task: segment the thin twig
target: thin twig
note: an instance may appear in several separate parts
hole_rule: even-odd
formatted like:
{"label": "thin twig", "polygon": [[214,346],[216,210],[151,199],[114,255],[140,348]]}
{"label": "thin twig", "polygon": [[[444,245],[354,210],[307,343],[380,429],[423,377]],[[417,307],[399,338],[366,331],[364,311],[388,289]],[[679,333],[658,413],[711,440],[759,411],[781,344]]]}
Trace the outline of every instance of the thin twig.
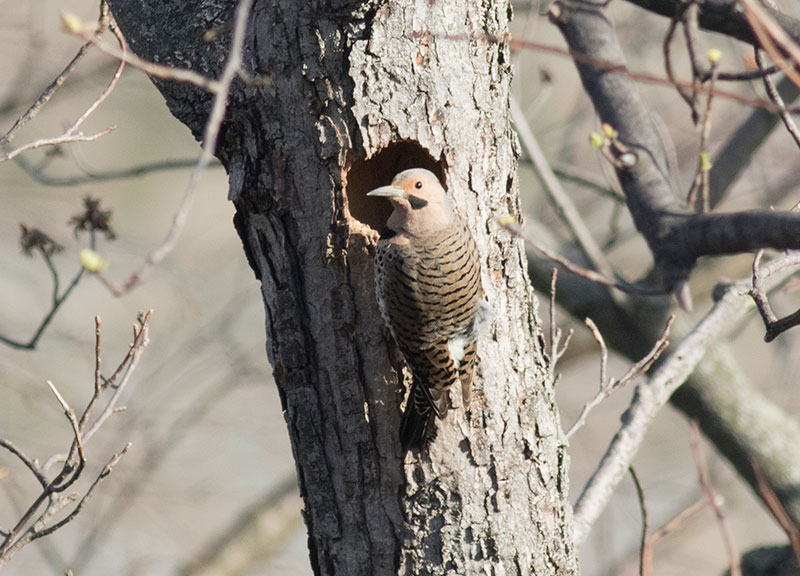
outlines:
{"label": "thin twig", "polygon": [[[633,71],[617,62],[596,58],[588,54],[546,44],[513,38],[488,35],[484,33],[464,34],[435,34],[427,32],[412,32],[411,36],[417,38],[427,38],[434,37],[438,39],[453,40],[473,40],[480,39],[488,43],[499,44],[508,44],[512,50],[523,49],[528,49],[544,53],[568,57],[572,59],[579,64],[606,71],[610,73],[623,75],[637,82],[664,86],[672,88],[681,87],[691,89],[694,83],[678,80],[673,81],[658,75],[641,71]],[[716,90],[716,97],[726,99],[747,106],[777,112],[775,106],[769,101],[744,97],[737,93],[720,90]],[[699,93],[706,93],[708,89],[701,85],[696,88]],[[789,109],[793,113],[800,113],[800,108],[793,107]]]}
{"label": "thin twig", "polygon": [[711,482],[707,463],[702,448],[699,427],[693,420],[690,424],[690,443],[692,455],[697,469],[699,482],[715,514],[718,524],[729,559],[731,576],[742,576],[739,553],[727,523],[721,504],[721,499],[716,493]]}
{"label": "thin twig", "polygon": [[50,389],[53,393],[64,410],[66,416],[71,425],[74,435],[74,439],[78,454],[81,462],[85,463],[86,461],[81,435],[81,431],[77,421],[75,413],[60,393],[52,381],[48,380],[47,383]]}
{"label": "thin twig", "polygon": [[74,509],[65,518],[43,530],[36,531],[30,540],[34,540],[49,535],[74,519],[82,510],[91,498],[95,491],[102,481],[112,473],[114,467],[118,462],[127,452],[131,445],[130,442],[125,445],[121,451],[113,455],[95,479]]}
{"label": "thin twig", "polygon": [[62,135],[58,137],[37,140],[15,149],[0,156],[0,163],[11,160],[20,154],[27,151],[43,147],[80,142],[93,142],[108,134],[117,127],[111,126],[100,132],[88,136],[80,133],[69,135]]}
{"label": "thin twig", "polygon": [[558,362],[566,351],[568,347],[574,332],[571,327],[564,341],[563,347],[559,347],[562,334],[561,330],[556,323],[556,306],[555,302],[556,292],[557,269],[553,268],[551,279],[550,294],[550,352],[549,375],[555,386],[556,380],[555,368]]}
{"label": "thin twig", "polygon": [[94,423],[83,435],[87,442],[102,426],[109,417],[116,413],[115,408],[120,396],[126,387],[130,379],[137,367],[144,347],[148,345],[149,331],[149,321],[153,311],[149,310],[139,322],[138,330],[134,325],[135,335],[134,342],[131,346],[131,353],[126,357],[127,365],[124,375],[114,390],[114,392],[103,411]]}
{"label": "thin twig", "polygon": [[668,338],[675,316],[671,315],[668,319],[662,335],[644,358],[633,364],[619,380],[608,379],[607,374],[608,351],[603,338],[598,328],[590,318],[586,318],[585,323],[590,329],[601,349],[600,372],[600,389],[592,399],[584,405],[576,421],[565,434],[567,440],[584,425],[589,414],[595,407],[615,392],[625,386],[637,377],[646,373],[652,365],[669,345]]}
{"label": "thin twig", "polygon": [[[777,65],[772,65],[761,70],[751,70],[733,73],[729,72],[720,72],[718,75],[718,81],[737,81],[750,82],[772,76],[782,71],[780,69]],[[710,77],[710,71],[706,71],[700,78],[701,82],[706,82]]]}
{"label": "thin twig", "polygon": [[607,376],[608,350],[602,335],[596,325],[590,318],[586,318],[585,323],[589,328],[593,336],[601,348],[600,369],[600,385],[601,389],[611,390],[616,382],[612,381],[609,381]]}
{"label": "thin twig", "polygon": [[[116,407],[118,400],[136,369],[143,350],[149,344],[149,324],[153,311],[152,309],[141,315],[134,327],[134,338],[126,354],[117,367],[111,377],[104,380],[100,377],[100,386],[95,386],[95,392],[86,407],[80,419],[83,443],[87,444],[109,417],[119,412]],[[94,408],[102,393],[114,385],[114,392],[102,412],[87,430],[86,426]],[[65,461],[70,457],[66,454],[54,454],[45,463],[42,469],[47,470],[57,462]],[[99,317],[96,326],[96,333],[99,338]],[[99,345],[96,341],[95,353],[99,355]],[[123,373],[122,380],[116,385],[116,379]]]}
{"label": "thin twig", "polygon": [[667,536],[677,530],[689,519],[708,506],[708,502],[707,497],[703,496],[686,508],[677,513],[659,528],[647,536],[641,560],[642,565],[641,569],[644,575],[649,576],[653,574],[653,562],[655,545]]}
{"label": "thin twig", "polygon": [[51,275],[52,286],[51,299],[51,306],[55,306],[58,300],[60,279],[58,273],[52,260],[51,254],[45,250],[40,248],[39,251],[42,256]]}
{"label": "thin twig", "polygon": [[[105,388],[102,385],[103,381],[101,371],[101,318],[98,316],[95,317],[95,362],[94,385],[94,392],[90,400],[81,417],[79,424],[81,429],[84,429],[89,417],[96,403]],[[122,361],[127,362],[128,356]]]}
{"label": "thin twig", "polygon": [[102,382],[101,367],[102,363],[101,358],[101,330],[102,324],[100,316],[95,316],[95,371],[94,384],[95,394],[99,394],[102,389]]}
{"label": "thin twig", "polygon": [[[13,140],[16,132],[37,115],[40,110],[47,104],[53,95],[65,82],[92,46],[91,40],[84,43],[70,62],[28,109],[25,113],[16,120],[14,124],[0,139],[0,146],[4,147]],[[100,34],[104,31],[108,24],[108,8],[107,4],[104,0],[101,5],[96,34]]]}
{"label": "thin twig", "polygon": [[47,486],[48,482],[37,462],[29,457],[11,441],[4,438],[0,438],[0,447],[3,447],[17,457],[31,472],[36,478],[42,486],[43,488]]}
{"label": "thin twig", "polygon": [[779,319],[772,310],[764,285],[765,280],[780,270],[800,266],[800,253],[796,252],[775,260],[764,266],[760,265],[765,250],[758,250],[754,258],[752,271],[752,286],[748,293],[753,299],[765,325],[766,332],[764,338],[765,342],[770,342],[784,332],[800,324],[800,310]]}
{"label": "thin twig", "polygon": [[[125,66],[125,62],[121,61],[116,71],[110,82],[106,88],[71,126],[60,137],[41,139],[12,150],[5,150],[4,156],[0,157],[0,163],[10,160],[26,151],[43,147],[79,142],[87,142],[94,141],[106,135],[116,128],[113,126],[93,135],[87,136],[77,130],[83,123],[108,97],[116,87]],[[126,46],[123,38],[115,26],[110,26],[120,45],[123,53],[126,52]],[[107,23],[107,13],[100,18],[103,23]],[[92,38],[96,39],[97,31],[92,32]],[[104,1],[101,10],[106,6]]]}
{"label": "thin twig", "polygon": [[[190,159],[161,160],[114,170],[109,170],[101,172],[93,172],[83,169],[84,174],[73,176],[51,176],[44,174],[44,167],[31,165],[22,155],[14,159],[16,164],[37,182],[45,186],[62,187],[71,187],[86,183],[128,179],[135,178],[158,172],[191,168],[195,166],[197,162],[196,158]],[[213,167],[221,167],[219,161],[212,163]]]}
{"label": "thin twig", "polygon": [[586,269],[551,252],[528,237],[514,218],[510,217],[501,217],[496,220],[512,235],[521,239],[527,244],[539,251],[546,257],[559,264],[569,271],[590,281],[603,285],[615,288],[623,292],[633,294],[654,296],[667,294],[668,290],[663,287],[652,287],[636,285],[612,280],[592,270]]}
{"label": "thin twig", "polygon": [[35,117],[38,113],[49,101],[57,89],[61,87],[83,58],[88,51],[92,46],[92,42],[86,42],[64,69],[26,111],[16,120],[14,124],[0,139],[0,146],[6,147],[11,142],[15,136],[17,131],[23,127],[26,123]]}
{"label": "thin twig", "polygon": [[[91,26],[80,26],[76,28],[65,26],[68,31],[115,59],[124,62],[137,69],[142,71],[151,76],[191,84],[212,92],[218,91],[220,87],[220,82],[188,69],[161,65],[141,59],[137,55],[106,43],[94,33]],[[62,20],[66,21],[72,14],[62,13]]]}
{"label": "thin twig", "polygon": [[682,3],[676,11],[670,22],[667,32],[662,43],[662,49],[667,77],[676,89],[681,98],[687,103],[692,112],[692,117],[695,122],[697,117],[696,106],[696,101],[697,97],[696,88],[696,84],[694,76],[690,92],[676,80],[672,62],[672,52],[671,48],[673,39],[679,25],[682,21],[688,8],[693,4],[689,3]]}
{"label": "thin twig", "polygon": [[516,99],[512,96],[510,100],[510,106],[511,116],[526,153],[531,160],[542,183],[546,194],[589,262],[603,275],[610,278],[614,276],[614,271],[599,246],[594,239],[576,207],[569,196],[565,192],[547,160]]}
{"label": "thin twig", "polygon": [[165,430],[158,432],[158,439],[147,443],[139,464],[138,481],[124,489],[124,497],[115,498],[108,508],[102,511],[101,515],[75,549],[73,567],[78,569],[91,558],[96,550],[102,549],[104,541],[109,538],[111,532],[127,510],[138,505],[138,498],[148,485],[148,479],[154,475],[168,458],[172,450],[194,430],[194,426],[199,422],[230,393],[230,382],[221,382],[220,384],[204,390],[183,409],[178,412]]}
{"label": "thin twig", "polygon": [[768,508],[789,539],[797,564],[800,565],[800,527],[794,522],[780,499],[770,487],[768,483],[764,477],[764,473],[761,468],[756,462],[752,462],[752,466],[756,482],[757,491]]}
{"label": "thin twig", "polygon": [[[105,89],[67,131],[67,134],[74,133],[89,116],[109,97],[116,87],[125,68],[125,63],[123,59],[119,64],[111,80]],[[127,53],[127,45],[121,33],[113,22],[109,27],[119,44],[122,53]]]}
{"label": "thin twig", "polygon": [[[31,541],[50,534],[74,519],[84,508],[103,479],[111,473],[113,467],[126,452],[129,444],[119,453],[113,456],[83,495],[62,495],[56,498],[56,494],[63,493],[81,477],[86,461],[84,446],[107,417],[104,412],[89,431],[83,430],[97,399],[107,388],[101,385],[102,379],[100,372],[100,321],[97,317],[95,351],[96,355],[94,393],[79,421],[74,411],[52,382],[48,380],[48,385],[63,409],[73,430],[74,437],[68,454],[50,458],[41,469],[36,462],[28,458],[8,440],[0,439],[0,445],[18,457],[34,474],[42,486],[42,490],[12,528],[0,534],[0,568],[6,564],[15,553]],[[147,312],[139,318],[138,325],[134,330],[134,343],[121,364],[127,364],[127,370],[106,409],[108,413],[117,413],[113,405],[135,368],[143,348],[147,345],[148,324],[151,313]],[[57,460],[63,461],[63,467],[52,480],[48,480],[45,473],[51,463]],[[78,503],[69,514],[54,524],[50,524],[65,507],[79,498]]]}
{"label": "thin twig", "polygon": [[[763,47],[775,64],[779,66],[784,74],[800,88],[800,72],[794,67],[800,64],[800,48],[773,17],[759,3],[752,0],[740,0],[745,12],[745,16],[754,33]],[[793,64],[787,61],[782,55],[776,46],[773,40],[795,60]]]}
{"label": "thin twig", "polygon": [[572,182],[612,200],[618,205],[625,204],[625,196],[617,189],[612,186],[609,186],[588,174],[582,173],[577,166],[560,165],[552,167],[554,174],[563,180]]}
{"label": "thin twig", "polygon": [[697,212],[706,212],[710,211],[709,188],[709,175],[711,167],[710,157],[708,151],[708,144],[711,128],[711,114],[718,69],[718,59],[710,57],[711,67],[711,77],[709,83],[709,91],[706,97],[706,105],[704,110],[700,127],[700,138],[698,160],[695,177],[687,199],[687,205],[695,207]]}
{"label": "thin twig", "polygon": [[[779,108],[778,114],[783,122],[788,132],[798,146],[800,146],[800,131],[787,109],[784,101],[780,94],[774,81],[770,76],[765,74],[762,79],[768,96],[773,103]],[[766,63],[764,53],[761,49],[754,48],[755,60],[759,70],[766,70]]]}
{"label": "thin twig", "polygon": [[642,519],[642,523],[640,535],[640,576],[646,576],[650,573],[645,571],[645,553],[648,529],[648,517],[643,489],[633,466],[629,466],[629,471],[635,487],[641,515]]}
{"label": "thin twig", "polygon": [[[689,0],[688,5],[682,20],[682,27],[688,54],[691,67],[692,83],[692,92],[696,97],[698,93],[698,88],[701,84],[700,78],[702,74],[698,61],[697,52],[698,39],[697,36],[699,28],[698,17],[698,7],[697,0]],[[697,120],[695,115],[693,119],[696,124]]]}
{"label": "thin twig", "polygon": [[[5,336],[0,335],[0,342],[1,342],[13,348],[25,350],[31,350],[35,349],[38,342],[44,332],[51,322],[62,305],[80,281],[86,269],[81,268],[75,275],[70,283],[62,294],[54,299],[51,307],[33,335],[27,342],[21,342]],[[47,265],[52,273],[56,272],[51,262]],[[54,284],[57,288],[58,280],[58,276],[54,273]]]}

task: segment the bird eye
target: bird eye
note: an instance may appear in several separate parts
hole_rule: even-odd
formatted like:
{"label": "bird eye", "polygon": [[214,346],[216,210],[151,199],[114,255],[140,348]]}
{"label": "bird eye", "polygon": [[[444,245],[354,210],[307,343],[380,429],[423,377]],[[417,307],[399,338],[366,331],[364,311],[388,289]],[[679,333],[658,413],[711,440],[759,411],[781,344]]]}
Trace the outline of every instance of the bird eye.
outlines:
{"label": "bird eye", "polygon": [[417,189],[421,189],[423,185],[421,181],[417,181],[415,184],[415,188]]}

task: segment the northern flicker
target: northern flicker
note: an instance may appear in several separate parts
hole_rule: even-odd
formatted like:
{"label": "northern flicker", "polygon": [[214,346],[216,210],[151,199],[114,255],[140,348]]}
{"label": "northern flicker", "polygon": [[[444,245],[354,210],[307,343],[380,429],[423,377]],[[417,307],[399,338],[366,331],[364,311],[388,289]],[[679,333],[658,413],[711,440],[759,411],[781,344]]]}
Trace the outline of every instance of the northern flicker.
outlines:
{"label": "northern flicker", "polygon": [[376,256],[377,297],[381,313],[411,370],[413,381],[401,422],[400,439],[404,452],[411,448],[417,448],[435,435],[434,417],[443,418],[449,409],[449,390],[456,382],[461,384],[463,406],[469,402],[475,361],[477,331],[486,316],[481,282],[479,257],[476,244],[466,224],[454,211],[451,201],[436,176],[426,169],[410,169],[397,174],[390,185],[371,190],[367,196],[388,198],[394,209],[378,242]]}

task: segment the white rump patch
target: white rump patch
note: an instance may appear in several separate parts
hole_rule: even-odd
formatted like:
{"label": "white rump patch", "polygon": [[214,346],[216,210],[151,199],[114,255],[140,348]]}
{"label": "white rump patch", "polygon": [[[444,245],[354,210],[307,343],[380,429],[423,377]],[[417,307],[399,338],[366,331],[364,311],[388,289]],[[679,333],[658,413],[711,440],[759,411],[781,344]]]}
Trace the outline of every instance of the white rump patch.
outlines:
{"label": "white rump patch", "polygon": [[448,341],[448,349],[456,367],[459,368],[464,358],[465,353],[465,349],[468,343],[467,337],[458,335]]}

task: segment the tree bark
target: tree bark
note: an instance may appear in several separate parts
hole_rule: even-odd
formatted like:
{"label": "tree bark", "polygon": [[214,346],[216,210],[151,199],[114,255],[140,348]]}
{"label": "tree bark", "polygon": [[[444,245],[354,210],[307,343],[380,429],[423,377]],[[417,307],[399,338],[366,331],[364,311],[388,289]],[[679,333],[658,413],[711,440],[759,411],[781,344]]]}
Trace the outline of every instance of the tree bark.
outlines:
{"label": "tree bark", "polygon": [[[250,263],[261,283],[266,313],[267,349],[280,393],[305,506],[312,566],[316,574],[575,574],[577,569],[567,494],[568,461],[522,247],[495,224],[494,217],[519,212],[516,184],[517,145],[509,124],[510,53],[507,45],[488,40],[506,35],[511,8],[507,2],[400,0],[390,2],[331,0],[327,2],[255,2],[243,58],[249,73],[267,80],[263,86],[234,83],[217,153],[229,173],[229,196],[236,206],[235,224]],[[481,338],[475,388],[470,408],[451,410],[430,448],[402,459],[398,438],[400,408],[408,375],[378,315],[373,278],[374,244],[389,207],[364,195],[372,188],[389,182],[395,172],[413,166],[427,167],[440,175],[480,246],[485,290],[495,314],[490,332]],[[217,76],[225,62],[235,1],[215,0],[193,5],[112,1],[110,6],[133,51],[144,58]],[[156,81],[174,115],[199,135],[208,113],[211,96],[192,86]]]}

